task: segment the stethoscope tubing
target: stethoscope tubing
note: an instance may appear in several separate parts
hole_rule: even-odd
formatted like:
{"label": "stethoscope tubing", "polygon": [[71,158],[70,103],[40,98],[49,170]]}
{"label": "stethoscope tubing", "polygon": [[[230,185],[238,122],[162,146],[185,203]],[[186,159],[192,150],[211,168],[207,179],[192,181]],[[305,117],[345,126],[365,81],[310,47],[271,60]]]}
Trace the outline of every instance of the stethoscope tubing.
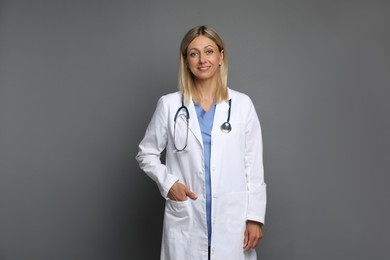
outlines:
{"label": "stethoscope tubing", "polygon": [[[174,121],[174,146],[175,148],[178,152],[183,151],[186,149],[188,142],[189,122],[190,116],[188,108],[185,106],[183,97],[182,95],[181,105],[175,114]],[[186,138],[184,147],[180,149],[176,146],[176,122],[180,112],[180,111],[184,109],[185,113],[186,123]],[[220,128],[222,132],[226,133],[230,133],[232,129],[230,122],[231,109],[232,103],[232,99],[229,99],[229,107],[227,121],[222,124],[221,124]]]}

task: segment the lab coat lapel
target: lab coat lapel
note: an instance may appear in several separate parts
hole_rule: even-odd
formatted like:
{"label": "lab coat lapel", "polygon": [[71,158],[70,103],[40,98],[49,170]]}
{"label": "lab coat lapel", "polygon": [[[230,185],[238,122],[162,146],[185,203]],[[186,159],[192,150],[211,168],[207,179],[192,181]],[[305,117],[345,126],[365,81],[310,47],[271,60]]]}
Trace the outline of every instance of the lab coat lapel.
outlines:
{"label": "lab coat lapel", "polygon": [[201,134],[201,132],[198,120],[197,115],[193,101],[191,100],[188,108],[190,117],[189,120],[189,128],[190,130],[194,135],[203,149],[203,142]]}

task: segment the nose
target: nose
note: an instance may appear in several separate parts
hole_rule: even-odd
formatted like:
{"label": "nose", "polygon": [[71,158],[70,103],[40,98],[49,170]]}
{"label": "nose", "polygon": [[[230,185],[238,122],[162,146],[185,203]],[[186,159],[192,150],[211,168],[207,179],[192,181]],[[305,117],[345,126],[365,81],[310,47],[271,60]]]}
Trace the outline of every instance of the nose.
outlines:
{"label": "nose", "polygon": [[204,53],[200,53],[199,56],[199,61],[197,61],[201,64],[203,64],[205,61],[205,54]]}

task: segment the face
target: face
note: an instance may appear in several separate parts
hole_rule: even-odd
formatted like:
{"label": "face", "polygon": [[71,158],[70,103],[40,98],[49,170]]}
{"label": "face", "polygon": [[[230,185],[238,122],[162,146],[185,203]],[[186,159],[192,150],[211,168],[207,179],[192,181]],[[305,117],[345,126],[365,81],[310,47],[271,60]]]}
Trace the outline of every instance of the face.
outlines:
{"label": "face", "polygon": [[195,80],[202,80],[200,81],[208,80],[212,80],[217,79],[218,75],[219,67],[223,60],[223,50],[220,52],[217,46],[214,41],[202,35],[200,35],[193,40],[189,45],[187,49],[187,53],[186,62],[188,67],[195,77]]}

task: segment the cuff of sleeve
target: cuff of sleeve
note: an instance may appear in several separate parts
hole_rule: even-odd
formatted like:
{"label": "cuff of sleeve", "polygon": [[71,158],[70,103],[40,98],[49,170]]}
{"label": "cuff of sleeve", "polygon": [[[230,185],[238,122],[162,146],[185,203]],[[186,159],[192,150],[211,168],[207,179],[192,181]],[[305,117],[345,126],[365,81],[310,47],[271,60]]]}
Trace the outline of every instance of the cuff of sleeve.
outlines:
{"label": "cuff of sleeve", "polygon": [[262,217],[254,215],[248,215],[246,219],[249,220],[259,222],[263,224],[264,226],[265,222],[265,219]]}

